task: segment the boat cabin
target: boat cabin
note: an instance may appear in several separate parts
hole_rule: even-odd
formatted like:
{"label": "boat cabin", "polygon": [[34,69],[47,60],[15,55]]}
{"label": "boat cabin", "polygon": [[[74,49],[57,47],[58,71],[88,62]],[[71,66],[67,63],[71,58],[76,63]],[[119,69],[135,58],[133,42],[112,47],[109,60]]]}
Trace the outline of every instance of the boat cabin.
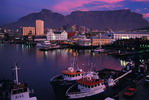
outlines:
{"label": "boat cabin", "polygon": [[27,86],[27,84],[21,83],[17,84],[14,84],[11,91],[11,100],[22,100],[24,98],[29,98],[29,90]]}
{"label": "boat cabin", "polygon": [[104,86],[104,81],[99,79],[98,75],[96,74],[91,75],[87,74],[86,76],[81,79],[77,81],[78,85],[78,90],[79,88],[81,92],[85,92],[94,90],[101,89],[101,91],[104,91],[105,85]]}
{"label": "boat cabin", "polygon": [[70,67],[66,70],[62,71],[64,79],[65,80],[78,80],[82,78],[84,71],[83,73],[82,69],[74,70],[74,68],[72,67]]}
{"label": "boat cabin", "polygon": [[12,88],[11,94],[15,94],[19,93],[26,92],[28,91],[27,84],[23,83],[20,84],[16,85],[18,84],[14,84]]}

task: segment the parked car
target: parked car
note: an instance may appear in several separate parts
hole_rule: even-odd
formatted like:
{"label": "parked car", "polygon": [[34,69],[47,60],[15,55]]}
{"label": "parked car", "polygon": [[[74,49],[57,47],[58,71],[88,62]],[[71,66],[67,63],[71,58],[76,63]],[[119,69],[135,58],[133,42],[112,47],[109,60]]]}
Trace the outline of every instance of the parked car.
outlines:
{"label": "parked car", "polygon": [[136,92],[136,90],[137,90],[135,85],[133,85],[129,87],[123,92],[123,95],[129,97],[133,96]]}
{"label": "parked car", "polygon": [[145,80],[145,84],[147,84],[148,86],[149,82],[149,75],[146,75],[144,82]]}

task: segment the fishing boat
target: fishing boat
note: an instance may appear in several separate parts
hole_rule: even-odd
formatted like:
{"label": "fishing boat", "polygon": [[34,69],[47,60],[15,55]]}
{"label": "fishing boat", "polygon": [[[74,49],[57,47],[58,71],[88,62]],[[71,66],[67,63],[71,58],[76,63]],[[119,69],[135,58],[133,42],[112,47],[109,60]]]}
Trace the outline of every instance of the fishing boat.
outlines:
{"label": "fishing boat", "polygon": [[[71,86],[66,92],[66,97],[69,99],[77,99],[88,98],[92,98],[96,96],[104,97],[105,95],[107,96],[112,95],[107,93],[111,93],[108,91],[111,91],[114,87],[118,81],[119,80],[127,75],[133,71],[131,70],[127,72],[126,72],[123,74],[115,78],[110,77],[106,79],[107,78],[101,78],[104,76],[100,76],[100,74],[96,72],[88,72],[85,76],[84,75],[82,79],[78,80],[77,79],[77,83]],[[112,70],[110,74],[114,73],[113,72]],[[104,72],[106,73],[109,71]]]}
{"label": "fishing boat", "polygon": [[75,59],[73,59],[73,62],[70,67],[69,66],[66,70],[62,71],[62,74],[57,76],[55,76],[52,78],[51,79],[51,83],[53,88],[56,95],[60,95],[64,96],[66,91],[69,87],[75,83],[76,83],[76,80],[78,80],[82,78],[83,77],[83,73],[84,73],[82,69],[80,68],[75,68]]}
{"label": "fishing boat", "polygon": [[16,67],[12,70],[15,70],[15,75],[16,79],[15,79],[11,89],[10,97],[11,99],[9,100],[37,100],[37,98],[35,97],[30,97],[29,93],[30,95],[30,91],[26,83],[22,83],[18,81],[18,71],[19,67],[18,69],[17,65],[14,66]]}
{"label": "fishing boat", "polygon": [[104,81],[100,79],[99,78],[97,73],[93,72],[88,72],[82,79],[78,80],[77,79],[77,84],[72,85],[66,92],[66,97],[67,95],[68,99],[78,99],[87,97],[91,96],[104,92],[104,91],[106,87],[104,84]]}

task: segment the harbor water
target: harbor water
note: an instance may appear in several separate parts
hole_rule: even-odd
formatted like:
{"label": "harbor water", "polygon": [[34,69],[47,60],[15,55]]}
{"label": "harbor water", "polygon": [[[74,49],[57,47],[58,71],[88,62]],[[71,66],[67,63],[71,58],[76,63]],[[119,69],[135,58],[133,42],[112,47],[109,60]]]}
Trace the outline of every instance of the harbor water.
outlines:
{"label": "harbor water", "polygon": [[60,49],[49,51],[40,51],[39,48],[28,45],[16,44],[0,44],[0,80],[4,79],[8,79],[13,80],[14,78],[14,74],[12,70],[13,66],[14,68],[15,63],[17,63],[19,68],[20,68],[19,73],[19,81],[22,82],[26,82],[29,86],[29,88],[34,90],[34,95],[37,96],[38,100],[55,100],[53,89],[50,83],[50,79],[56,75],[60,75],[63,70],[70,66],[74,57],[78,60],[76,60],[77,64],[77,67],[81,67],[84,71],[95,70],[100,70],[106,68],[114,69],[117,70],[121,70],[126,63],[126,58],[125,60],[104,54],[94,53],[90,51],[92,50],[82,50],[64,49]]}

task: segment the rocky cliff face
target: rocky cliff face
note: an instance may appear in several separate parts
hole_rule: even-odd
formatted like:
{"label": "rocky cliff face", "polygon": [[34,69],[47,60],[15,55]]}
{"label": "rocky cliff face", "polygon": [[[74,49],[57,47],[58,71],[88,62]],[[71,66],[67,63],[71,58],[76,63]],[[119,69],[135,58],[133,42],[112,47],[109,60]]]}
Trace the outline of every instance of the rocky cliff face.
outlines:
{"label": "rocky cliff face", "polygon": [[149,25],[149,22],[146,21],[141,14],[136,13],[129,10],[124,10],[106,11],[75,11],[73,12],[69,15],[65,16],[55,12],[45,9],[43,9],[43,10],[37,13],[32,13],[19,19],[18,21],[4,26],[2,27],[13,28],[18,28],[21,26],[35,26],[35,20],[40,19],[45,21],[45,27],[56,28],[60,27],[67,24],[72,25],[76,24],[85,26],[89,28],[96,29],[100,29],[102,30],[106,28],[111,28],[114,30],[130,30],[145,27]]}

